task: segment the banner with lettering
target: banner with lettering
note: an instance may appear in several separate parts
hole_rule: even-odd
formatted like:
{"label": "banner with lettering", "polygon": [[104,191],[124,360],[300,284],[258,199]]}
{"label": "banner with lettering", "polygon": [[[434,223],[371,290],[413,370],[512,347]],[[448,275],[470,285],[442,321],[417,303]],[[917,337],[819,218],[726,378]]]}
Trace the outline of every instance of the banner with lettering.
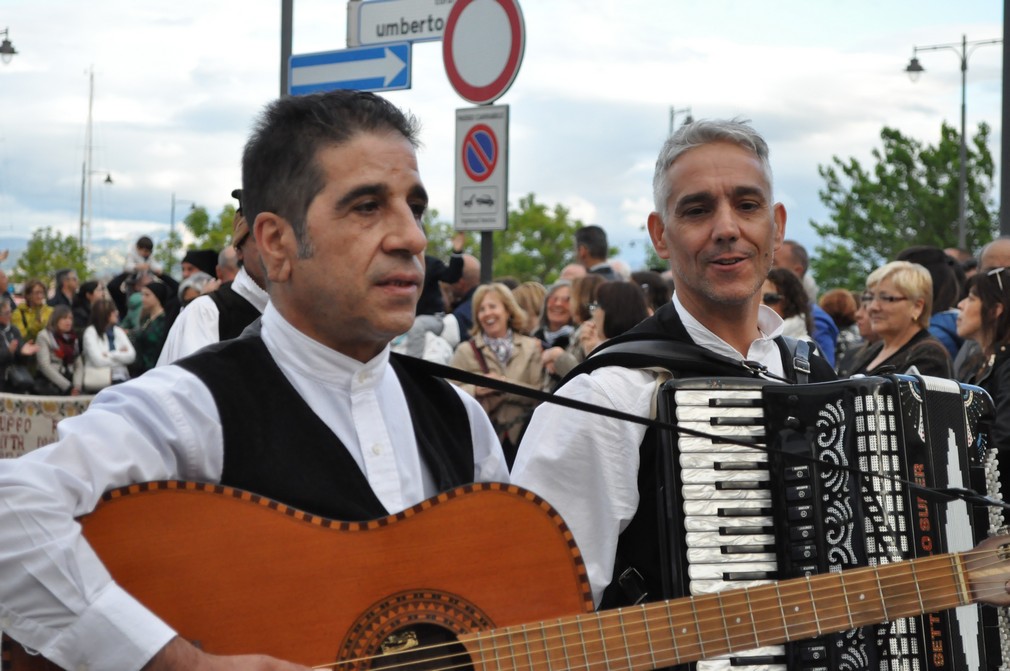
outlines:
{"label": "banner with lettering", "polygon": [[72,397],[54,396],[37,396],[0,393],[0,458],[14,458],[57,440],[56,426],[62,419],[83,413],[92,400],[93,395],[84,395]]}

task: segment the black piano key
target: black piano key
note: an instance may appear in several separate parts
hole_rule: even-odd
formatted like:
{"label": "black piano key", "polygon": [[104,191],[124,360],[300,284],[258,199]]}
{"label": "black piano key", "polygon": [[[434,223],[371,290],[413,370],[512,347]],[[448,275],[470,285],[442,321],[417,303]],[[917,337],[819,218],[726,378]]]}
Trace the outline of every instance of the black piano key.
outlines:
{"label": "black piano key", "polygon": [[729,482],[719,482],[715,483],[715,491],[722,491],[745,490],[765,490],[769,488],[770,483],[766,481],[744,482],[746,481],[735,482],[731,481]]}
{"label": "black piano key", "polygon": [[719,508],[718,511],[717,516],[722,517],[739,517],[762,516],[771,516],[772,512],[770,508]]}
{"label": "black piano key", "polygon": [[759,665],[785,664],[786,660],[785,656],[773,655],[765,655],[767,656],[734,657],[730,659],[730,667],[743,667]]}
{"label": "black piano key", "polygon": [[774,545],[755,544],[753,545],[741,545],[721,546],[721,553],[727,555],[737,554],[768,553],[773,553],[775,549]]}
{"label": "black piano key", "polygon": [[719,531],[720,535],[749,535],[770,534],[774,533],[774,527],[747,526],[749,527],[719,527]]}
{"label": "black piano key", "polygon": [[768,470],[768,464],[764,464],[757,462],[713,462],[713,470],[730,471],[765,470]]}
{"label": "black piano key", "polygon": [[751,572],[727,572],[723,574],[723,580],[728,581],[742,581],[765,580],[779,580],[778,572],[756,571]]}

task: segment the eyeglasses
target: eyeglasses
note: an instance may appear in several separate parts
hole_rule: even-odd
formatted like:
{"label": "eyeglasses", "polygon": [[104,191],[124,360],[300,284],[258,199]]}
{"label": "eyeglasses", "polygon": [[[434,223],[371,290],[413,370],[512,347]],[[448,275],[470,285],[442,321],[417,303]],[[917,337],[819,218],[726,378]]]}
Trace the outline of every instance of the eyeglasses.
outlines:
{"label": "eyeglasses", "polygon": [[1006,268],[1004,267],[998,267],[990,270],[986,273],[987,277],[991,277],[995,276],[997,280],[1000,291],[1003,292],[1004,290],[1004,286],[1002,280],[1002,274]]}
{"label": "eyeglasses", "polygon": [[901,301],[908,300],[908,298],[903,296],[894,296],[883,294],[864,293],[860,298],[862,303],[869,304],[876,300],[889,304],[893,304]]}
{"label": "eyeglasses", "polygon": [[587,308],[590,314],[594,314],[600,306],[599,307],[599,303],[595,302],[591,302],[587,304]]}
{"label": "eyeglasses", "polygon": [[783,299],[783,295],[776,293],[764,293],[762,298],[762,302],[767,305],[772,305],[780,303]]}

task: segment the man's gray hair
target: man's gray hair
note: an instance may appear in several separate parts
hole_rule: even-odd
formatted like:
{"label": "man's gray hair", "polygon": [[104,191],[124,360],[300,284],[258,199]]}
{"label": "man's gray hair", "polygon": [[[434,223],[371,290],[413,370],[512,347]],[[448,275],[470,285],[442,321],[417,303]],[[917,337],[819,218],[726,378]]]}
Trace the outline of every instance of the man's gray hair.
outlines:
{"label": "man's gray hair", "polygon": [[731,120],[703,119],[684,124],[666,140],[659,154],[656,165],[653,182],[653,188],[655,209],[665,220],[668,201],[672,189],[667,176],[667,172],[674,162],[684,153],[693,148],[716,142],[725,142],[737,145],[754,154],[760,161],[770,188],[772,184],[772,173],[769,161],[769,150],[766,142],[749,124],[749,120],[737,118]]}

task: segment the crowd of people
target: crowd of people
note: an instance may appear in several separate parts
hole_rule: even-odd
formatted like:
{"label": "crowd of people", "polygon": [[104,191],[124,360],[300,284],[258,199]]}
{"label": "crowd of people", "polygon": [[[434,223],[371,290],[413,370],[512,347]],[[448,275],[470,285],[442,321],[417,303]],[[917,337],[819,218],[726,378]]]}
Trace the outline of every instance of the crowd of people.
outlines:
{"label": "crowd of people", "polygon": [[[235,218],[233,244],[224,250],[188,250],[181,264],[181,280],[171,277],[153,257],[153,240],[142,235],[128,255],[122,272],[106,282],[97,277],[81,283],[74,269],[56,271],[50,291],[44,278],[29,278],[23,283],[20,297],[15,298],[5,271],[0,270],[0,291],[3,295],[0,328],[6,349],[0,357],[0,391],[41,395],[89,395],[194,352],[208,344],[238,335],[261,314],[267,300],[260,269],[245,272],[243,257],[255,253],[255,245],[239,207]],[[240,199],[240,189],[231,194]]]}
{"label": "crowd of people", "polygon": [[[631,274],[607,257],[606,233],[598,226],[583,227],[575,236],[574,262],[551,283],[480,282],[480,265],[457,236],[447,264],[429,249],[420,224],[428,200],[416,163],[417,123],[383,98],[367,93],[340,91],[279,99],[264,110],[242,155],[243,186],[231,244],[243,262],[234,279],[182,307],[190,287],[173,283],[142,252],[118,282],[90,286],[87,325],[79,335],[75,327],[76,276],[59,278],[50,307],[44,281],[26,281],[22,304],[0,303],[0,331],[10,355],[33,360],[60,394],[88,391],[88,371],[104,361],[109,383],[83,415],[62,421],[59,442],[0,463],[0,500],[19,503],[0,507],[0,622],[12,638],[66,668],[163,669],[249,668],[305,671],[306,666],[263,657],[216,658],[184,639],[113,581],[82,537],[76,518],[93,510],[105,491],[137,482],[181,478],[245,489],[322,517],[358,522],[395,514],[449,489],[472,482],[511,481],[539,494],[560,512],[582,554],[595,604],[603,609],[659,596],[669,578],[658,544],[658,437],[644,426],[474,384],[451,385],[419,364],[423,356],[499,380],[642,418],[655,417],[657,389],[670,374],[737,376],[793,382],[831,381],[840,374],[915,373],[960,377],[990,390],[999,410],[993,438],[1006,451],[1010,413],[1010,276],[1010,240],[998,239],[982,250],[975,275],[940,300],[937,277],[947,268],[957,280],[958,262],[916,249],[874,271],[861,292],[827,291],[817,301],[805,248],[785,238],[786,210],[773,196],[768,145],[743,121],[698,120],[683,126],[664,143],[656,163],[648,235],[670,271]],[[681,355],[675,362],[596,365],[631,340],[653,342]],[[956,352],[933,334],[934,327],[949,334],[952,308]],[[160,364],[119,384],[136,361]],[[426,283],[425,267],[438,271],[442,284]],[[184,274],[209,261],[193,255]],[[156,356],[157,342],[166,330],[168,342]]]}

